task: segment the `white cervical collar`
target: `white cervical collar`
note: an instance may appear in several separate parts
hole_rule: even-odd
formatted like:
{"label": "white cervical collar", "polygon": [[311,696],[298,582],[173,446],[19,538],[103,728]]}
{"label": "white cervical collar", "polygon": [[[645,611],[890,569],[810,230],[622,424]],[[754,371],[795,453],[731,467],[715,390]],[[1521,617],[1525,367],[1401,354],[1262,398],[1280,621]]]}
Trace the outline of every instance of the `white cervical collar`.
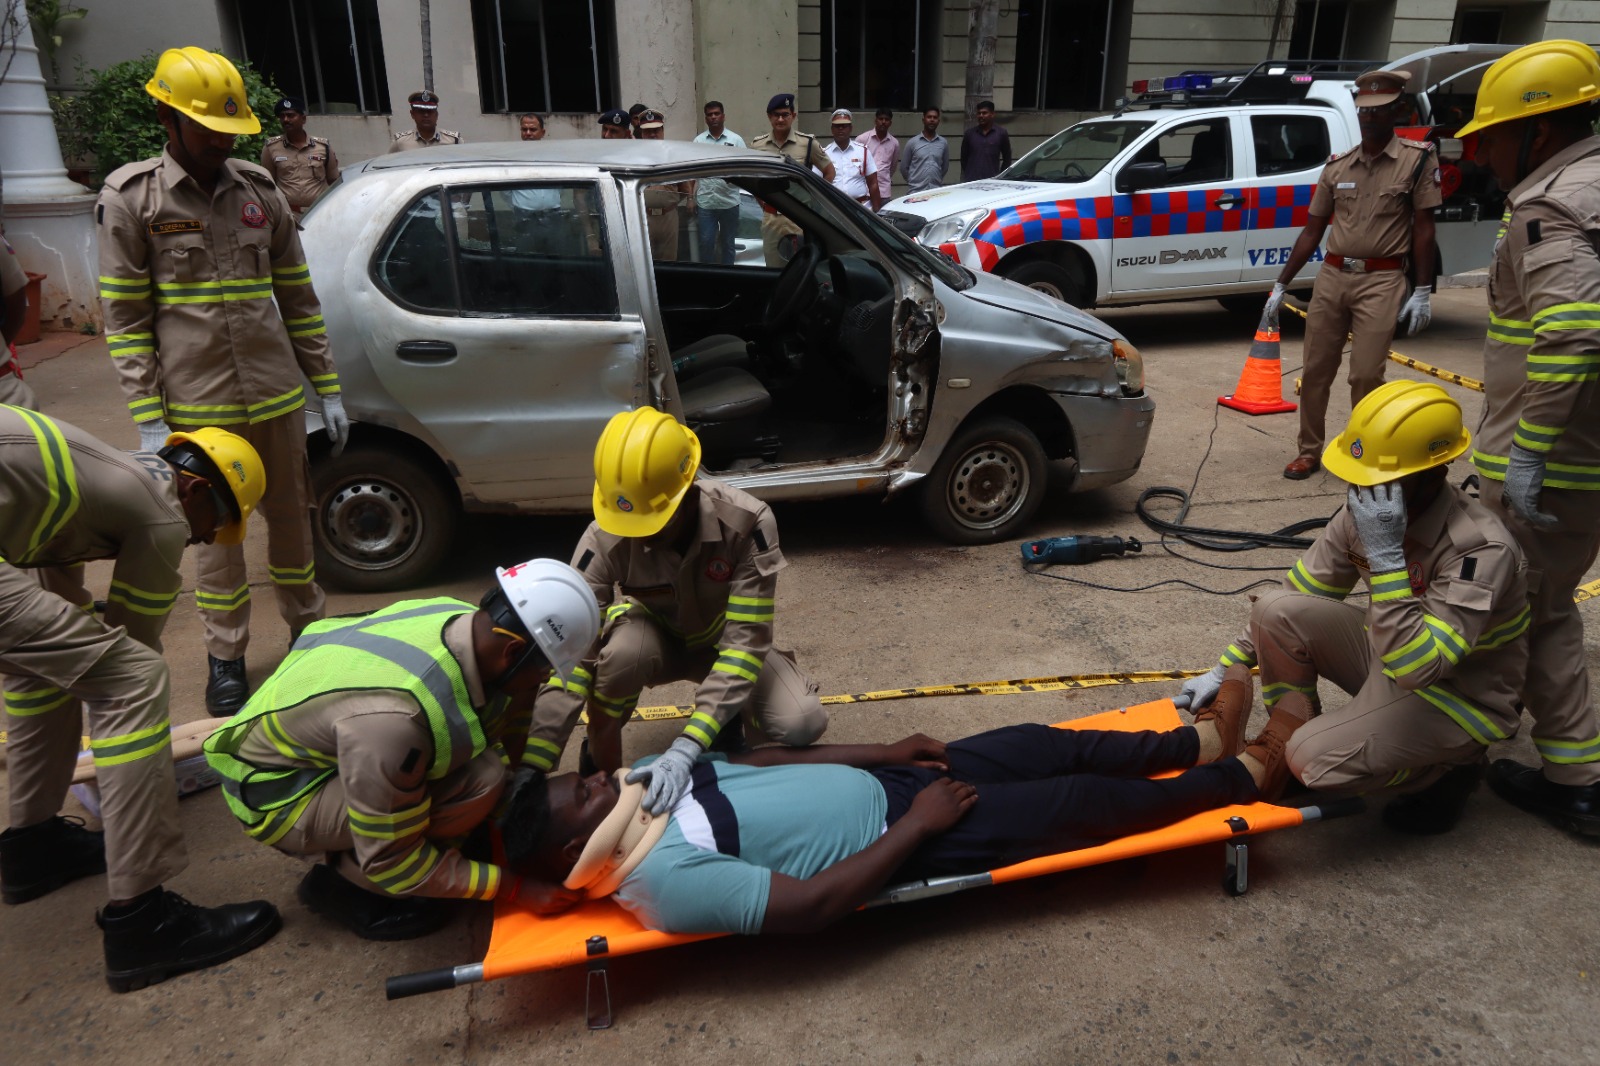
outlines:
{"label": "white cervical collar", "polygon": [[564,882],[566,888],[585,891],[588,898],[600,898],[613,893],[660,839],[670,822],[670,815],[653,816],[641,806],[645,789],[642,783],[622,785],[616,806],[591,835],[574,867]]}

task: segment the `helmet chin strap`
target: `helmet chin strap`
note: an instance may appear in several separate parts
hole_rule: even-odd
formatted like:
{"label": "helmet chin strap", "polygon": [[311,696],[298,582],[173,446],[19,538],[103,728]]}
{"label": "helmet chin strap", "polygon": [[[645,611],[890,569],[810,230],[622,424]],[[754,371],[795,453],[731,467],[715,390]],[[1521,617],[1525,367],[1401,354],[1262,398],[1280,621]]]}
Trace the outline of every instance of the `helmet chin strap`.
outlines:
{"label": "helmet chin strap", "polygon": [[[1530,118],[1524,120],[1524,129],[1519,150],[1515,172],[1516,176],[1515,184],[1519,184],[1529,175],[1528,161],[1532,147],[1532,142],[1537,133],[1535,119]],[[1507,194],[1512,190],[1506,189]]]}

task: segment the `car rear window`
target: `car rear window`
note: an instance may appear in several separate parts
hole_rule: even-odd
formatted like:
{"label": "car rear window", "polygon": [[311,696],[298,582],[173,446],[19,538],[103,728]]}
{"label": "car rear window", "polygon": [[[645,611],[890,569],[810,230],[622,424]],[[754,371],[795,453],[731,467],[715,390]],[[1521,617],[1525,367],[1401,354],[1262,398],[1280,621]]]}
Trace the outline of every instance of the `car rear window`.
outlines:
{"label": "car rear window", "polygon": [[1318,167],[1328,160],[1331,149],[1327,122],[1323,117],[1315,115],[1265,115],[1251,116],[1251,131],[1258,175],[1289,173]]}

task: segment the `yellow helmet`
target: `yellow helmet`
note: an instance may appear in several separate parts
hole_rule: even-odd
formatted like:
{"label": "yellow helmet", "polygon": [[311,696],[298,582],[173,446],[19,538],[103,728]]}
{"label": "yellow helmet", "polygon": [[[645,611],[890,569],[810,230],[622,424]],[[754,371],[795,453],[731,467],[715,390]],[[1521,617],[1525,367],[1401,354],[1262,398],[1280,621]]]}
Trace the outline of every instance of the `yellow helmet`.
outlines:
{"label": "yellow helmet", "polygon": [[149,95],[181,112],[207,128],[224,134],[245,135],[258,133],[262,126],[250,107],[243,80],[235,65],[225,56],[192,46],[164,51],[158,61],[154,74],[144,87]]}
{"label": "yellow helmet", "polygon": [[1345,430],[1331,441],[1321,458],[1324,468],[1352,485],[1369,486],[1386,483],[1417,472],[1448,463],[1469,449],[1471,438],[1463,424],[1460,404],[1437,384],[1405,380],[1384,383],[1356,404]]}
{"label": "yellow helmet", "polygon": [[1484,74],[1477,95],[1473,120],[1457,130],[1456,137],[1462,137],[1489,126],[1562,109],[1600,98],[1600,60],[1594,48],[1574,40],[1557,39],[1523,46],[1498,59]]}
{"label": "yellow helmet", "polygon": [[[228,545],[243,543],[248,519],[264,495],[265,483],[264,466],[255,448],[242,437],[221,428],[208,427],[189,431],[174,432],[168,438],[160,456],[181,469],[207,480],[217,489],[233,520],[216,531],[215,543]],[[189,444],[209,460],[209,464],[196,461],[192,450],[173,450],[173,445]]]}
{"label": "yellow helmet", "polygon": [[595,454],[594,514],[601,529],[616,536],[641,537],[653,535],[668,523],[693,481],[701,459],[701,446],[695,434],[666,413],[647,406],[614,415],[599,438]]}

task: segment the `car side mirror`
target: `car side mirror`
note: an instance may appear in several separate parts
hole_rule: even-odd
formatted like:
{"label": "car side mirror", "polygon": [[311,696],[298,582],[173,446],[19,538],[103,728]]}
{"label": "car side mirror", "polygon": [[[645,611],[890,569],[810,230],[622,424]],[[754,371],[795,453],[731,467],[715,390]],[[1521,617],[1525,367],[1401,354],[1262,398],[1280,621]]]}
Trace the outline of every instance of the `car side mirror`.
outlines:
{"label": "car side mirror", "polygon": [[1119,192],[1131,192],[1160,187],[1168,183],[1168,166],[1163,162],[1157,161],[1131,163],[1118,174],[1117,187]]}

